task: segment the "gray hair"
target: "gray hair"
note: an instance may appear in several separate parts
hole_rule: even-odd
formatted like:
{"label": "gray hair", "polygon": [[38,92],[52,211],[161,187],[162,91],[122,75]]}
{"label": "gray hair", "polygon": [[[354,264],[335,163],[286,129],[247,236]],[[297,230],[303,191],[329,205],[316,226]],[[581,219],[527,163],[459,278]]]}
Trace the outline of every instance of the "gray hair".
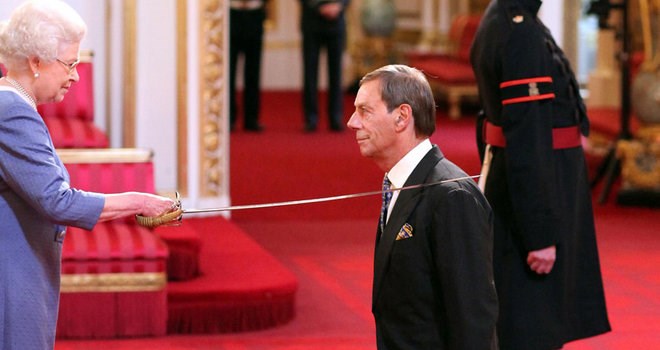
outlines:
{"label": "gray hair", "polygon": [[360,86],[365,82],[377,80],[380,82],[381,92],[381,98],[385,103],[389,113],[402,104],[409,104],[412,108],[415,130],[417,135],[430,136],[435,132],[436,122],[436,111],[435,100],[430,85],[423,72],[415,68],[399,64],[394,64],[382,67],[364,76],[360,82]]}
{"label": "gray hair", "polygon": [[24,3],[13,11],[8,21],[0,22],[0,61],[10,70],[24,70],[28,57],[37,57],[47,62],[51,62],[57,59],[61,45],[79,43],[87,32],[87,26],[78,13],[67,4],[59,0],[32,0]]}

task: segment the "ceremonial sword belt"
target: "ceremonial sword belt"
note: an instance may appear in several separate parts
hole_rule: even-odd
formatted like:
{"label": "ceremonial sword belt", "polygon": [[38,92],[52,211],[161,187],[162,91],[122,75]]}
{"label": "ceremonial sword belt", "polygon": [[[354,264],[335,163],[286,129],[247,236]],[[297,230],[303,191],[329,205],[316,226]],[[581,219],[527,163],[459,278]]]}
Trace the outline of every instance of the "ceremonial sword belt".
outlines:
{"label": "ceremonial sword belt", "polygon": [[[578,125],[558,128],[552,128],[553,145],[553,149],[564,149],[578,147],[582,145],[580,131]],[[487,121],[484,124],[484,130],[483,130],[485,142],[491,146],[505,148],[506,146],[506,140],[502,128]]]}
{"label": "ceremonial sword belt", "polygon": [[201,209],[183,209],[181,204],[179,192],[176,192],[175,203],[171,211],[156,217],[148,217],[136,215],[137,222],[142,226],[153,228],[164,225],[175,225],[181,222],[183,214],[218,212],[252,209],[270,208],[275,207],[298,205],[340,200],[355,198],[374,195],[379,195],[396,191],[401,191],[427,187],[440,184],[478,178],[481,175],[468,176],[448,179],[432,182],[413,185],[397,188],[393,187],[388,190],[364,192],[334,196],[290,201],[267,203],[243,205]]}

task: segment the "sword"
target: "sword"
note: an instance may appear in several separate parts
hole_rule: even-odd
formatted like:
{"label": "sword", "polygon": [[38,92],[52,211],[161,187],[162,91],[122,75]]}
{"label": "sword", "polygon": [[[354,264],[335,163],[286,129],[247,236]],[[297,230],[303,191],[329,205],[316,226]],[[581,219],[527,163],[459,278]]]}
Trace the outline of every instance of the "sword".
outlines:
{"label": "sword", "polygon": [[307,199],[255,204],[228,206],[215,208],[193,209],[183,209],[181,205],[179,193],[176,192],[175,204],[172,209],[172,211],[156,217],[145,217],[140,215],[136,215],[137,222],[142,226],[153,228],[164,225],[178,225],[182,220],[183,214],[219,212],[268,208],[316,203],[349,199],[399,191],[408,190],[426,187],[452,182],[456,182],[480,177],[480,175],[473,175],[420,184],[405,186],[399,188],[393,187],[388,190],[371,191],[333,196]]}

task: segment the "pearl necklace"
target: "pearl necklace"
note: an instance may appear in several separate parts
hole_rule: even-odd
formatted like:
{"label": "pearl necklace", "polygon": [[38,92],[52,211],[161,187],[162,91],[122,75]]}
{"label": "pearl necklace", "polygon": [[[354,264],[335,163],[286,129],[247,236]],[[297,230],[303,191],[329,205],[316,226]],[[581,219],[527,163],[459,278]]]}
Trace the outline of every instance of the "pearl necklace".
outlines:
{"label": "pearl necklace", "polygon": [[27,98],[27,102],[36,110],[36,102],[32,96],[28,93],[27,92],[23,86],[15,80],[11,78],[7,77],[3,78],[8,82],[23,96]]}

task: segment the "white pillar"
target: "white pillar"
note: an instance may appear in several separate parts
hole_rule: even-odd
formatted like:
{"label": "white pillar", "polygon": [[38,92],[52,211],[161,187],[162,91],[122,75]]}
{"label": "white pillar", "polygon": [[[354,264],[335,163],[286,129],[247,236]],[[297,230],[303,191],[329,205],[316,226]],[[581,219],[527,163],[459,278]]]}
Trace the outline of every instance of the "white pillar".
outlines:
{"label": "white pillar", "polygon": [[615,55],[617,51],[615,33],[615,29],[600,29],[598,32],[597,57],[595,69],[590,73],[588,84],[589,96],[586,102],[589,106],[606,107],[620,107],[621,93],[620,89],[621,83],[620,71],[616,59]]}
{"label": "white pillar", "polygon": [[563,28],[565,19],[563,1],[544,1],[539,12],[539,17],[544,24],[548,27],[557,43],[561,47],[563,47],[564,37],[564,33]]}
{"label": "white pillar", "polygon": [[421,19],[420,17],[421,25],[421,33],[420,42],[418,43],[417,50],[424,52],[431,51],[433,47],[436,40],[437,27],[435,21],[434,22],[433,0],[423,0],[421,7]]}

